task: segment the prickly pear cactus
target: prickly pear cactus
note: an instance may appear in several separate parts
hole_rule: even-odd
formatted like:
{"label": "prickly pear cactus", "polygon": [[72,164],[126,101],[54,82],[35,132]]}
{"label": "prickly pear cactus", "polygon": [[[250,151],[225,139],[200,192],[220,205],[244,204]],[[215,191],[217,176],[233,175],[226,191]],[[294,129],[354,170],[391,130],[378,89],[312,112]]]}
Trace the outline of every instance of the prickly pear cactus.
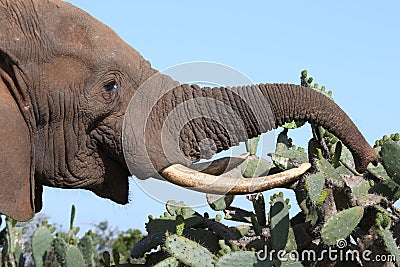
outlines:
{"label": "prickly pear cactus", "polygon": [[85,266],[85,260],[77,246],[71,245],[69,245],[66,249],[65,257],[66,265],[65,264],[66,267],[81,266]]}
{"label": "prickly pear cactus", "polygon": [[40,267],[43,266],[46,256],[49,251],[51,247],[52,240],[52,236],[50,231],[49,228],[45,227],[46,226],[41,226],[34,231],[32,238],[32,254],[35,264],[35,265]]}
{"label": "prickly pear cactus", "polygon": [[400,184],[400,145],[398,142],[392,141],[388,141],[383,144],[380,152],[382,159],[382,163],[385,169],[388,174],[392,179],[392,180],[398,184]]}
{"label": "prickly pear cactus", "polygon": [[400,266],[400,251],[398,245],[397,245],[395,240],[393,237],[393,233],[388,229],[381,226],[379,226],[379,234],[382,238],[386,247],[388,252],[395,257],[395,259],[397,266]]}
{"label": "prickly pear cactus", "polygon": [[276,194],[271,197],[269,217],[271,234],[271,238],[272,248],[277,251],[282,250],[285,248],[287,242],[289,230],[289,223],[290,225],[289,216],[289,199],[284,200],[282,192],[281,194]]}
{"label": "prickly pear cactus", "polygon": [[165,247],[167,252],[176,258],[181,262],[189,266],[205,266],[203,267],[210,266],[214,266],[214,255],[205,248],[199,244],[189,239],[182,236],[175,235],[171,235],[166,238],[165,243]]}
{"label": "prickly pear cactus", "polygon": [[237,251],[235,252],[231,252],[223,255],[215,262],[215,266],[217,267],[234,266],[252,266],[258,262],[256,253],[251,251]]}
{"label": "prickly pear cactus", "polygon": [[321,236],[324,243],[331,246],[336,245],[339,240],[347,238],[357,226],[361,220],[363,216],[364,212],[364,208],[360,206],[357,206],[340,212],[331,217],[327,221],[323,226],[321,233]]}

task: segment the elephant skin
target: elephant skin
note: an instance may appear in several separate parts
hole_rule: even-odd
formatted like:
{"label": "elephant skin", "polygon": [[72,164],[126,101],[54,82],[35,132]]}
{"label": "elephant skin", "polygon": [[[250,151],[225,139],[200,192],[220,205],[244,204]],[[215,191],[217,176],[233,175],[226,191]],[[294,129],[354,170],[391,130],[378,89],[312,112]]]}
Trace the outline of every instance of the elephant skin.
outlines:
{"label": "elephant skin", "polygon": [[229,88],[212,88],[181,84],[164,75],[159,74],[137,51],[128,45],[112,30],[83,11],[68,3],[56,0],[0,0],[0,212],[21,221],[28,220],[42,208],[42,186],[74,189],[81,188],[89,190],[101,197],[123,204],[128,203],[128,176],[134,175],[142,179],[155,176],[166,167],[176,163],[188,166],[193,162],[212,155],[294,119],[307,121],[323,126],[340,138],[353,154],[358,172],[364,172],[369,162],[377,163],[377,159],[373,150],[347,115],[329,98],[311,89],[289,84],[266,84]]}

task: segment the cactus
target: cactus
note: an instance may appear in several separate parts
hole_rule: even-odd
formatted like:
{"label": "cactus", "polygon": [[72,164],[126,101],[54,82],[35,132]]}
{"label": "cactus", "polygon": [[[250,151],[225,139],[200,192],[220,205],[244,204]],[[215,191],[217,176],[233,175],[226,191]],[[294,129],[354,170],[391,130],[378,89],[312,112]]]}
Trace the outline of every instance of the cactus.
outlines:
{"label": "cactus", "polygon": [[271,204],[269,215],[269,219],[271,232],[271,238],[272,248],[277,251],[285,248],[287,241],[288,237],[289,225],[290,221],[289,220],[289,209],[288,200],[285,201],[283,198],[283,193],[278,195],[272,195],[270,204]]}
{"label": "cactus", "polygon": [[[150,220],[146,224],[146,229],[150,235],[151,234],[152,234],[160,232],[164,232],[167,230],[172,233],[176,232],[175,231],[175,222],[176,216],[172,216],[168,214],[165,214],[165,215],[159,218],[155,218]],[[185,223],[186,227],[190,228],[202,222],[203,221],[203,217],[195,214],[191,215],[185,215],[183,216]]]}
{"label": "cactus", "polygon": [[316,168],[317,167],[319,171],[321,171],[324,176],[328,181],[336,186],[342,188],[345,184],[345,183],[341,175],[347,175],[347,173],[340,172],[340,170],[339,169],[335,169],[326,159],[322,158],[321,158],[317,160]]}
{"label": "cactus", "polygon": [[169,200],[166,204],[166,208],[168,212],[171,216],[182,215],[191,215],[195,214],[195,212],[192,208],[188,207],[185,203],[181,202],[177,202],[173,200]]}
{"label": "cactus", "polygon": [[372,165],[374,164],[369,164],[367,169],[369,173],[376,177],[377,178],[381,180],[384,180],[391,179],[390,176],[389,176],[381,163],[377,163],[379,164],[376,166]]}
{"label": "cactus", "polygon": [[153,266],[156,267],[178,267],[179,265],[179,261],[174,257],[171,257],[167,258],[161,261],[155,265]]}
{"label": "cactus", "polygon": [[150,251],[158,246],[162,244],[165,238],[165,234],[162,232],[156,232],[158,233],[151,234],[145,237],[141,240],[132,248],[131,253],[131,257],[134,258],[138,258],[142,257],[145,253]]}
{"label": "cactus", "polygon": [[381,226],[379,226],[379,234],[380,234],[389,253],[391,253],[395,258],[397,266],[400,266],[400,251],[396,243],[392,233],[389,229],[384,228]]}
{"label": "cactus", "polygon": [[94,266],[94,258],[93,249],[94,247],[92,238],[88,235],[86,234],[79,240],[78,247],[83,256],[83,257],[85,261],[85,266],[90,267]]}
{"label": "cactus", "polygon": [[323,174],[321,173],[315,173],[317,174],[313,174],[306,177],[306,187],[308,194],[309,197],[313,204],[319,204],[321,195],[323,192],[324,187],[325,183],[325,178]]}
{"label": "cactus", "polygon": [[54,249],[55,255],[56,253],[57,260],[63,267],[65,264],[66,250],[68,245],[63,238],[57,237],[54,240],[53,238],[52,246]]}
{"label": "cactus", "polygon": [[224,255],[219,258],[218,259],[215,264],[216,267],[235,266],[252,266],[257,263],[257,257],[255,253],[256,252],[248,251],[239,251],[235,252],[231,252]]}
{"label": "cactus", "polygon": [[222,195],[210,194],[206,194],[206,198],[209,205],[213,210],[218,211],[224,210],[229,207],[232,203],[234,199],[234,196],[232,195]]}
{"label": "cactus", "polygon": [[371,193],[379,194],[384,196],[390,200],[395,201],[399,199],[400,199],[400,185],[395,182],[391,179],[390,178],[378,183],[375,183],[374,185],[370,190]]}
{"label": "cactus", "polygon": [[32,239],[32,255],[36,266],[40,267],[44,265],[43,264],[47,254],[51,247],[52,239],[51,233],[49,229],[50,228],[44,227],[46,226],[42,226],[38,228],[37,228],[33,234]]}
{"label": "cactus", "polygon": [[261,176],[268,175],[269,171],[274,167],[273,164],[262,158],[259,158],[253,155],[252,155],[250,156],[249,156],[245,163],[244,162],[245,168],[243,174],[244,177],[249,178],[257,177]]}
{"label": "cactus", "polygon": [[400,185],[400,144],[394,141],[386,141],[382,146],[381,152],[380,152],[382,159],[382,163],[385,169],[388,174],[393,180],[395,182]]}
{"label": "cactus", "polygon": [[260,136],[253,138],[246,141],[245,144],[247,152],[248,152],[252,155],[255,155],[257,151],[258,144],[260,139]]}
{"label": "cactus", "polygon": [[68,245],[66,249],[65,257],[66,267],[83,266],[85,266],[85,260],[81,252],[80,251],[77,246],[73,245]]}
{"label": "cactus", "polygon": [[219,243],[220,237],[212,231],[204,229],[185,229],[184,234],[184,236],[200,244],[201,244],[211,252],[214,253],[218,252],[220,248]]}
{"label": "cactus", "polygon": [[361,206],[357,206],[342,211],[329,218],[323,226],[321,232],[321,236],[324,243],[328,245],[336,245],[336,242],[341,239],[347,238],[356,227],[361,220],[363,216],[364,212],[364,208]]}
{"label": "cactus", "polygon": [[213,266],[214,259],[214,255],[208,250],[197,243],[185,237],[176,235],[171,235],[166,238],[165,243],[165,247],[169,254],[173,256],[183,263],[189,266],[200,266],[198,267],[205,266],[203,267],[209,266]]}
{"label": "cactus", "polygon": [[283,150],[278,150],[274,153],[271,154],[271,157],[274,164],[278,167],[283,170],[285,170],[296,167],[297,166],[301,163],[308,162],[308,160],[307,156],[304,152],[300,150],[282,149]]}

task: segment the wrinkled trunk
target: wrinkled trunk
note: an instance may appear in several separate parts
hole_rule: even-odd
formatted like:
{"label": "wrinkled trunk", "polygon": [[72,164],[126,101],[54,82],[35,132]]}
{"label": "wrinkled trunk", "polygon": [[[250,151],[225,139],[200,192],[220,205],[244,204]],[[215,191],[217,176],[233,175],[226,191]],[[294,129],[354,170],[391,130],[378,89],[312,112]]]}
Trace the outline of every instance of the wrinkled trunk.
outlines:
{"label": "wrinkled trunk", "polygon": [[304,120],[322,126],[337,136],[351,151],[355,159],[356,167],[359,172],[364,172],[369,162],[377,162],[375,153],[358,129],[342,109],[326,96],[312,89],[296,85],[286,84],[262,84],[250,86],[227,88],[201,88],[196,85],[187,85],[183,84],[162,92],[157,100],[152,106],[145,124],[145,130],[146,150],[153,167],[158,171],[172,164],[179,163],[188,166],[192,162],[205,158],[209,159],[215,154],[256,136],[293,120]]}

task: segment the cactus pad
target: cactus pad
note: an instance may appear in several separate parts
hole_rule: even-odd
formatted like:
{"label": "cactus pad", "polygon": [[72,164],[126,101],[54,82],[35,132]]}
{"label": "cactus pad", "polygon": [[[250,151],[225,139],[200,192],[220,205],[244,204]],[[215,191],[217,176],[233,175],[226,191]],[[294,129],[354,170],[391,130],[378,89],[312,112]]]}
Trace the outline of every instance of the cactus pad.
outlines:
{"label": "cactus pad", "polygon": [[192,266],[206,267],[207,266],[214,266],[213,261],[214,263],[214,255],[208,250],[197,243],[193,241],[182,236],[175,235],[171,235],[166,238],[165,242],[165,246],[168,253],[176,258],[181,262],[187,265]]}
{"label": "cactus pad", "polygon": [[217,260],[215,265],[216,267],[235,266],[252,266],[257,263],[257,257],[255,252],[249,251],[239,251],[235,252],[231,252],[224,255]]}
{"label": "cactus pad", "polygon": [[400,266],[400,251],[396,243],[392,233],[389,229],[385,229],[380,226],[379,228],[379,232],[382,237],[383,240],[388,251],[389,252],[395,257],[397,266]]}
{"label": "cactus pad", "polygon": [[364,207],[360,206],[357,206],[344,210],[334,215],[327,220],[323,226],[321,232],[321,236],[325,244],[330,245],[335,245],[339,239],[347,238],[356,227],[361,220],[363,216],[364,212]]}
{"label": "cactus pad", "polygon": [[325,178],[323,174],[321,173],[315,173],[317,174],[312,174],[306,177],[306,187],[308,194],[309,197],[313,204],[316,204],[320,197],[323,191],[325,183]]}
{"label": "cactus pad", "polygon": [[382,163],[386,171],[393,180],[398,184],[400,184],[400,144],[394,141],[386,141],[382,146],[380,154],[381,154],[382,159]]}
{"label": "cactus pad", "polygon": [[290,221],[289,220],[289,208],[287,202],[279,195],[275,195],[271,197],[271,205],[269,215],[269,219],[271,231],[271,236],[272,248],[275,250],[283,250],[286,245],[288,237],[289,225]]}
{"label": "cactus pad", "polygon": [[35,264],[39,267],[43,266],[44,260],[46,255],[50,249],[51,248],[52,238],[51,233],[48,227],[42,226],[36,229],[33,234],[32,239],[32,254]]}
{"label": "cactus pad", "polygon": [[85,261],[82,254],[76,245],[69,245],[68,246],[66,249],[66,255],[65,259],[66,261],[66,267],[85,266]]}

